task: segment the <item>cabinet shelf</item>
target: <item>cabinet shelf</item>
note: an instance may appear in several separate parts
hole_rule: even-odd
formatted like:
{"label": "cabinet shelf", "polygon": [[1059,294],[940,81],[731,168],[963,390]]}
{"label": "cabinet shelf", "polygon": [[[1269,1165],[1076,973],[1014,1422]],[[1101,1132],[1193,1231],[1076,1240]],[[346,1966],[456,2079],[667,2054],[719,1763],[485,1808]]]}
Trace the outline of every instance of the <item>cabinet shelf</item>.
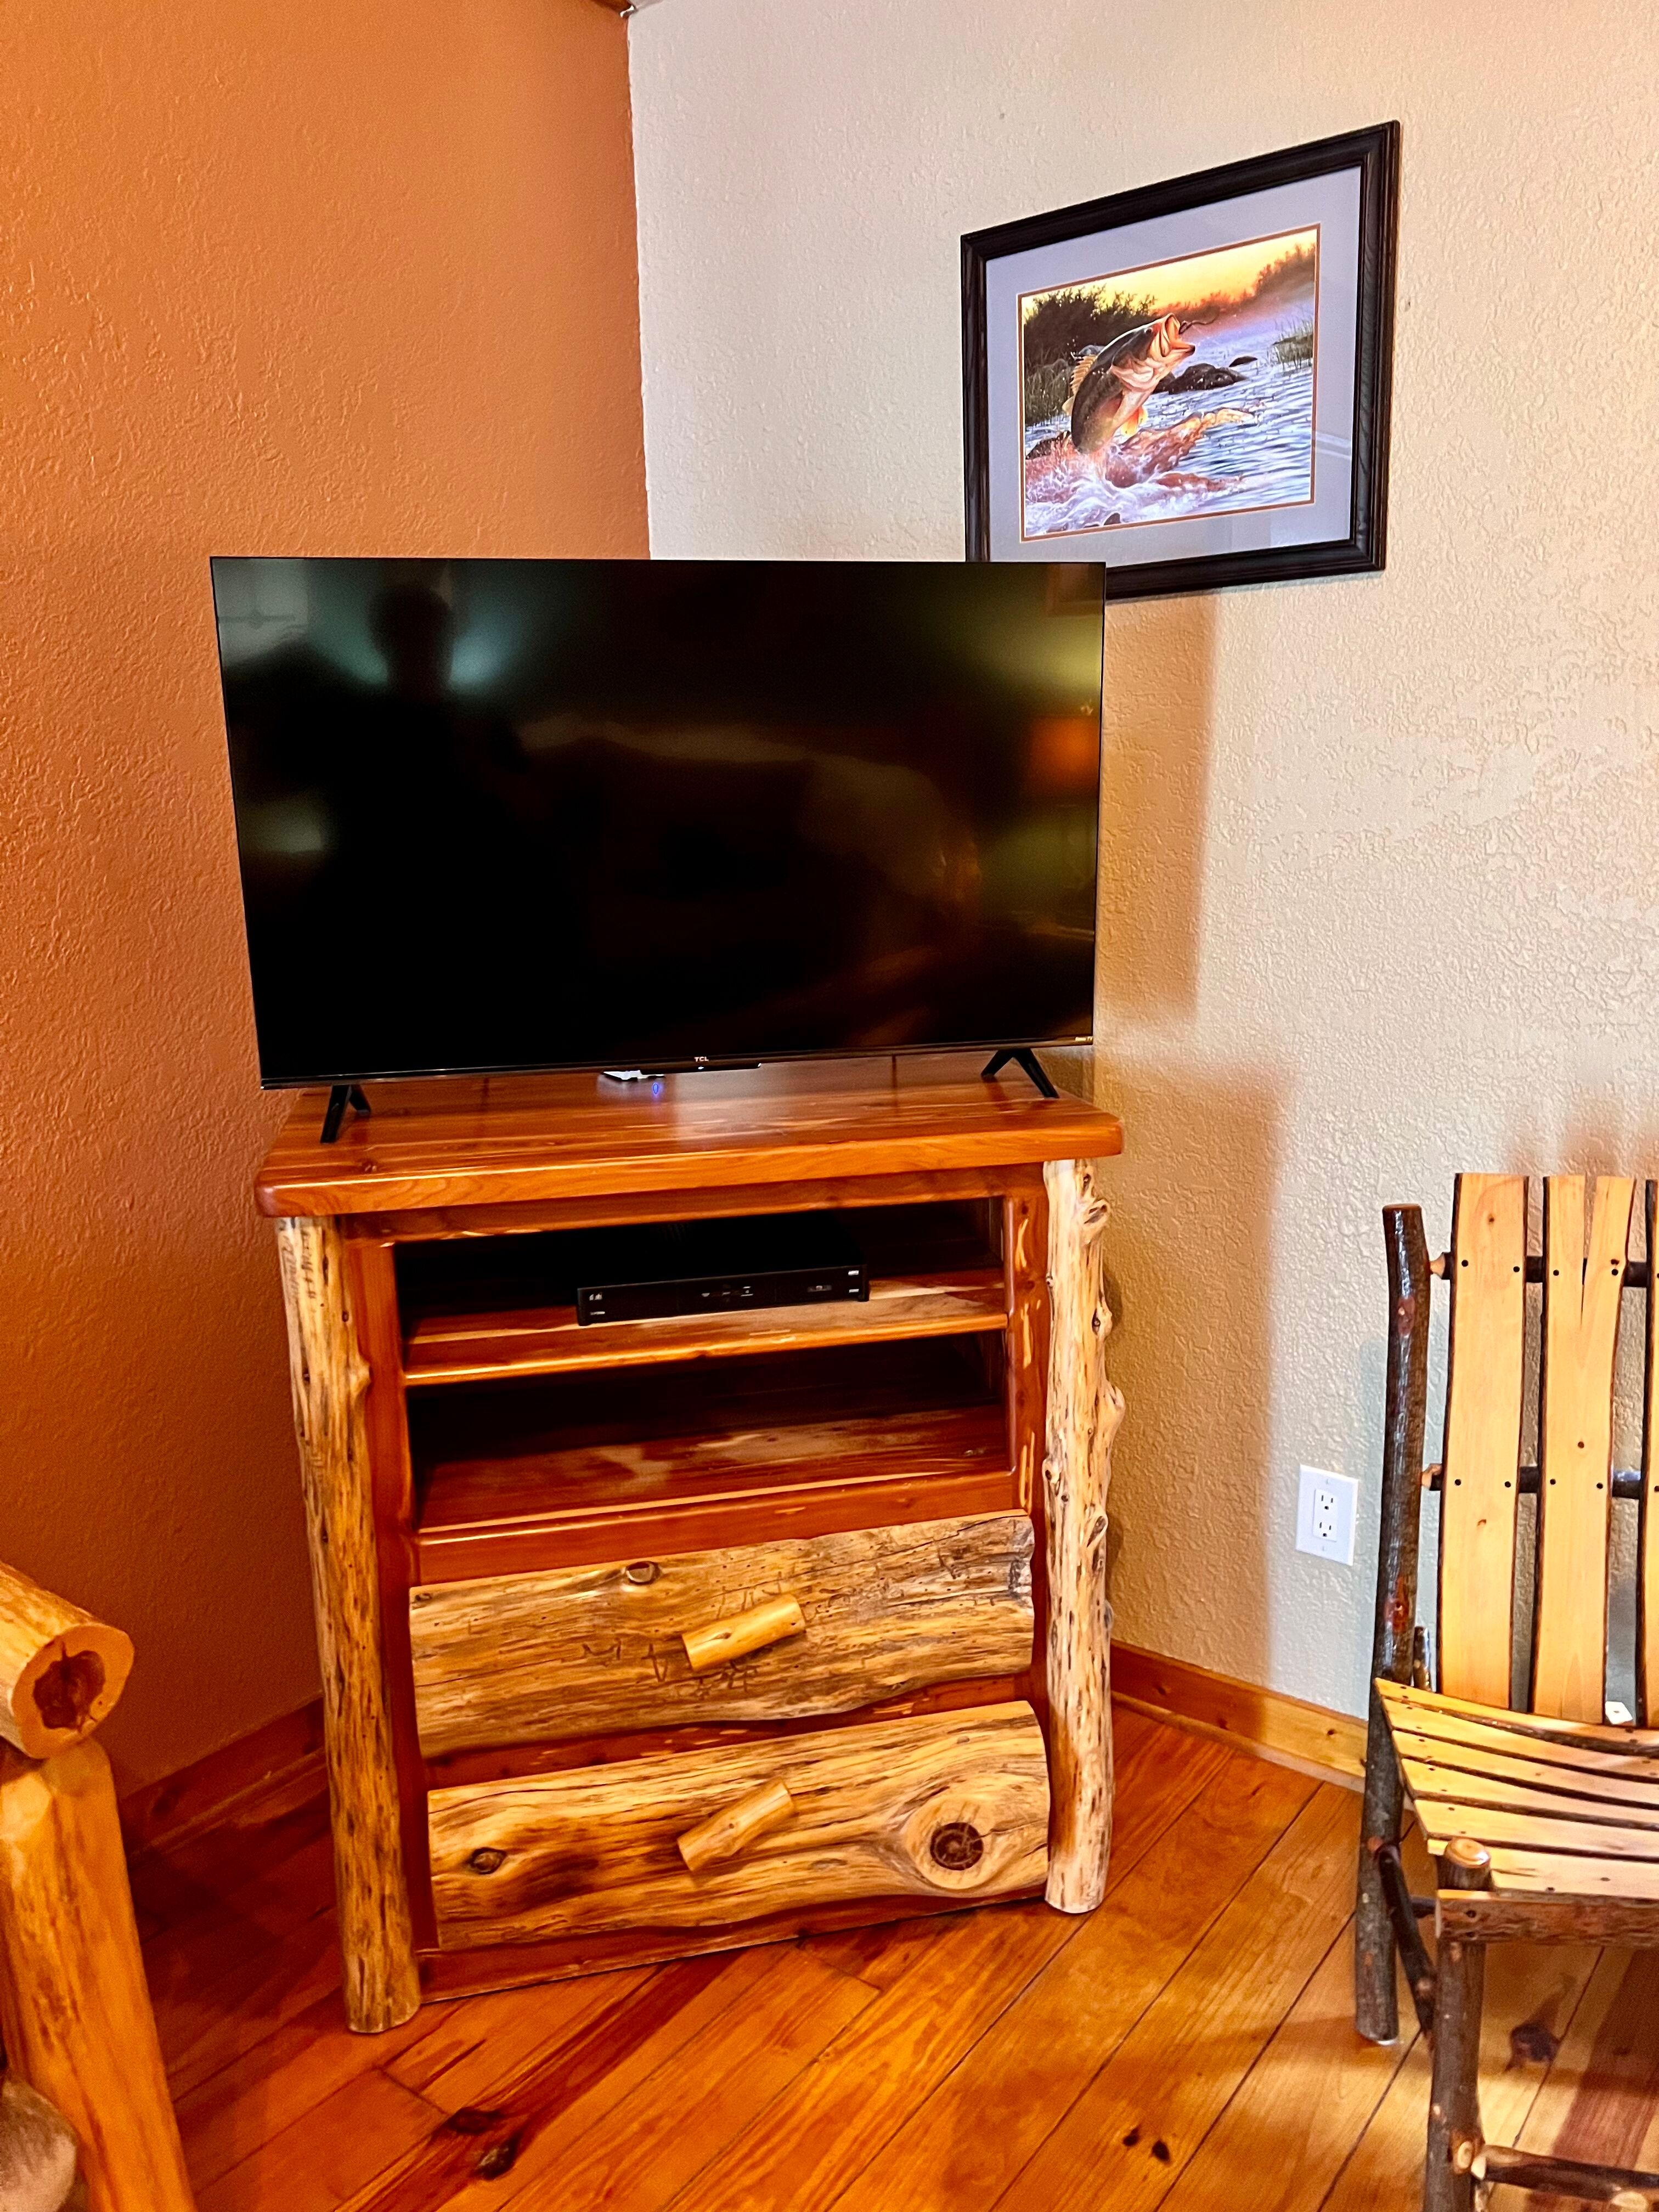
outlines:
{"label": "cabinet shelf", "polygon": [[971,1338],[825,1346],[678,1370],[596,1370],[419,1394],[410,1401],[417,1489],[414,1537],[420,1581],[445,1580],[676,1550],[866,1523],[872,1510],[896,1522],[1009,1507],[1015,1486],[999,1374],[1002,1338],[987,1330],[978,1352]]}
{"label": "cabinet shelf", "polygon": [[872,1282],[868,1300],[580,1326],[574,1305],[551,1305],[468,1313],[416,1315],[406,1330],[404,1360],[405,1382],[411,1388],[785,1352],[816,1346],[868,1344],[896,1340],[999,1332],[1008,1328],[1006,1281],[1000,1267],[902,1275]]}

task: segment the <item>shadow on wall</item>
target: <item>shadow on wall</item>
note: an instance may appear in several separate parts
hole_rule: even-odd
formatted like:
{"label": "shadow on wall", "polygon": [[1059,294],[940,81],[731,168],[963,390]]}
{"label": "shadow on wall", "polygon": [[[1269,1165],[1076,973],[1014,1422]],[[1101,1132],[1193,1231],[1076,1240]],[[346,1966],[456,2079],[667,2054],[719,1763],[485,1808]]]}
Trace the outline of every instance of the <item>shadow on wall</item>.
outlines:
{"label": "shadow on wall", "polygon": [[1212,728],[1216,603],[1212,595],[1107,606],[1103,714],[1099,929],[1097,979],[1097,1036],[1108,1038],[1119,1022],[1148,1025],[1194,1012],[1196,1006]]}
{"label": "shadow on wall", "polygon": [[1211,757],[1215,600],[1200,597],[1108,607],[1104,706],[1096,1057],[1072,1079],[1124,1121],[1125,1151],[1106,1178],[1112,1206],[1109,1295],[1116,1320],[1108,1358],[1127,1407],[1115,1454],[1107,1568],[1121,1639],[1257,1681],[1269,1674],[1268,1504],[1273,1226],[1283,1119],[1277,1079],[1249,1066],[1223,1072],[1188,1042],[1199,994],[1203,877]]}
{"label": "shadow on wall", "polygon": [[1108,1571],[1120,1638],[1145,1644],[1139,1622],[1159,1624],[1155,1649],[1246,1680],[1266,1680],[1270,1669],[1269,1497],[1272,1227],[1280,1146],[1281,1103],[1273,1084],[1242,1069],[1231,1076],[1105,1060],[1097,1073],[1097,1099],[1122,1117],[1126,1152],[1112,1170],[1110,1372],[1127,1401],[1115,1460]]}

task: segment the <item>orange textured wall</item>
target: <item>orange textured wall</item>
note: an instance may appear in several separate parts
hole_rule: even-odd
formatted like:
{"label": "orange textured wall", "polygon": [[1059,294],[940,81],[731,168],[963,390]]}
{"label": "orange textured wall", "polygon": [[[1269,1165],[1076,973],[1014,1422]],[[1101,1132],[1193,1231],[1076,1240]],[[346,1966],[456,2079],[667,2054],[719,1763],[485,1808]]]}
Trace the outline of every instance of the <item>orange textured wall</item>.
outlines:
{"label": "orange textured wall", "polygon": [[312,1695],[315,1670],[273,1239],[252,1211],[250,1181],[284,1103],[260,1096],[245,966],[207,564],[210,551],[637,555],[646,550],[627,54],[623,24],[587,0],[10,0],[0,46],[0,1556],[130,1629],[139,1650],[132,1687],[106,1734],[125,1782],[163,1773]]}

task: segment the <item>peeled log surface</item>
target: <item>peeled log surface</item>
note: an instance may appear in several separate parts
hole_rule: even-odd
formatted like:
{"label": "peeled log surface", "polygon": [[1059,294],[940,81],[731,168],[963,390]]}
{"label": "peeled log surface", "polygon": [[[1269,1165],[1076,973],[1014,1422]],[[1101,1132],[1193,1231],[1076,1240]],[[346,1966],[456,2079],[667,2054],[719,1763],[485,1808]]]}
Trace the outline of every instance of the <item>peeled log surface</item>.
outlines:
{"label": "peeled log surface", "polygon": [[0,1735],[33,1759],[46,1759],[88,1737],[112,1710],[124,1689],[133,1660],[133,1644],[125,1634],[46,1590],[9,1567],[0,1565]]}
{"label": "peeled log surface", "polygon": [[1111,1446],[1125,1411],[1122,1396],[1103,1374],[1103,1345],[1113,1322],[1103,1288],[1103,1237],[1109,1210],[1097,1190],[1094,1162],[1051,1161],[1044,1168],[1049,1212],[1050,1343],[1044,1471],[1048,1592],[1047,1677],[1054,1812],[1046,1893],[1049,1905],[1073,1913],[1092,1910],[1104,1895],[1111,1835],[1112,1754],[1109,1707],[1109,1614],[1103,1583]]}
{"label": "peeled log surface", "polygon": [[[933,1715],[434,1792],[428,1796],[434,1896],[443,1948],[524,1942],[623,1929],[706,1929],[841,1901],[919,1896],[969,1904],[1038,1889],[1044,1878],[1049,1798],[1042,1734],[1030,1707],[1016,1703],[960,1713]],[[678,1838],[744,1797],[781,1782],[793,1803],[792,1816],[754,1839],[738,1857],[693,1875],[680,1861]]]}
{"label": "peeled log surface", "polygon": [[288,1326],[292,1393],[307,1526],[331,1803],[337,1894],[347,2021],[358,2032],[384,2031],[410,2018],[419,2004],[419,1985],[403,1862],[393,1745],[380,1666],[380,1607],[364,1402],[370,1379],[346,1305],[341,1238],[332,1221],[298,1218],[276,1223]]}
{"label": "peeled log surface", "polygon": [[9,1750],[0,1753],[0,2039],[18,2074],[59,2110],[78,2139],[90,2212],[191,2212],[193,2203],[155,2033],[138,1945],[112,1782],[102,1747],[88,1741],[37,1765]]}
{"label": "peeled log surface", "polygon": [[[410,1629],[420,1740],[426,1754],[676,1724],[768,1721],[854,1710],[935,1683],[1020,1674],[1032,1661],[1031,1522],[1008,1512],[776,1540],[772,1543],[422,1587],[410,1594]],[[695,1672],[684,1639],[720,1619],[786,1596],[801,1609],[805,1631],[702,1674]]]}

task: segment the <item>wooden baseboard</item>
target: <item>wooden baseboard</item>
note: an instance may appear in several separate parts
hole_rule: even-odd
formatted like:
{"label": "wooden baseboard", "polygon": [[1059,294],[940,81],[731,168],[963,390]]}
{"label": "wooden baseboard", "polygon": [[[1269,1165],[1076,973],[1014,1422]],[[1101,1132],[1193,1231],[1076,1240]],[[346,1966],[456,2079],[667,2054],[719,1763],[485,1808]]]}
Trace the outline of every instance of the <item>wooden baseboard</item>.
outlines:
{"label": "wooden baseboard", "polygon": [[185,1832],[207,1825],[222,1816],[233,1802],[254,1792],[290,1786],[299,1767],[309,1764],[315,1767],[319,1791],[326,1786],[322,1758],[322,1707],[319,1698],[237,1739],[175,1773],[129,1793],[119,1804],[122,1830],[129,1856],[161,1840],[176,1841]]}
{"label": "wooden baseboard", "polygon": [[1358,1790],[1363,1784],[1367,1728],[1359,1719],[1178,1661],[1114,1643],[1111,1662],[1113,1694],[1130,1706],[1324,1780],[1334,1780]]}

